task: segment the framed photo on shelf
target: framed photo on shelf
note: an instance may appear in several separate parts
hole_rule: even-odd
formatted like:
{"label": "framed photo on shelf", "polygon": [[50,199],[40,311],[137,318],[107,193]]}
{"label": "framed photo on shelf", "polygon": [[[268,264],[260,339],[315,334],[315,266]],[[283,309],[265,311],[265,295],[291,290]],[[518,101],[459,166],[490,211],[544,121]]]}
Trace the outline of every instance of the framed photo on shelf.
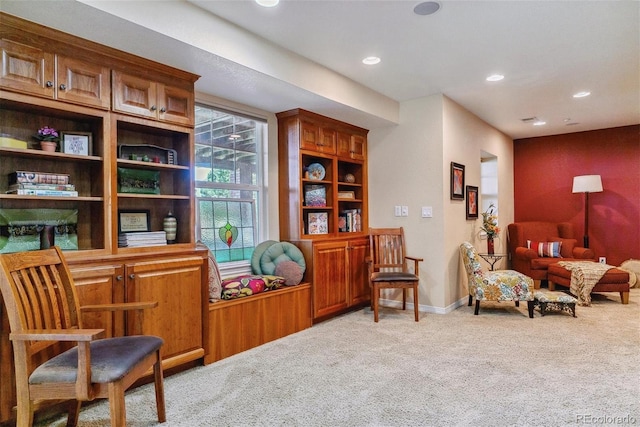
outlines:
{"label": "framed photo on shelf", "polygon": [[328,234],[328,212],[309,212],[307,218],[308,234]]}
{"label": "framed photo on shelf", "polygon": [[150,210],[118,210],[118,233],[137,232],[150,232]]}
{"label": "framed photo on shelf", "polygon": [[450,196],[451,200],[464,200],[465,196],[464,192],[465,186],[465,166],[451,161],[451,173]]}
{"label": "framed photo on shelf", "polygon": [[83,155],[88,156],[92,155],[92,132],[66,131],[61,131],[61,152],[68,154]]}
{"label": "framed photo on shelf", "polygon": [[466,186],[466,196],[467,200],[466,207],[466,219],[477,219],[479,215],[478,214],[478,187],[474,186]]}
{"label": "framed photo on shelf", "polygon": [[305,188],[304,198],[305,206],[312,207],[324,207],[327,205],[326,194],[326,187],[323,185],[306,185]]}
{"label": "framed photo on shelf", "polygon": [[338,191],[338,199],[355,199],[355,192],[353,191]]}

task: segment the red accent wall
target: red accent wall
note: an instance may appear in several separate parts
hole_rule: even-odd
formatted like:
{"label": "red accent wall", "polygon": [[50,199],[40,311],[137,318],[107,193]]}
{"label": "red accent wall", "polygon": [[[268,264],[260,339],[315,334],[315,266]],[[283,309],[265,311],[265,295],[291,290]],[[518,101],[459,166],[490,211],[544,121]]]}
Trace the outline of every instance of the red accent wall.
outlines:
{"label": "red accent wall", "polygon": [[581,245],[584,232],[584,193],[572,194],[573,176],[597,174],[602,176],[603,192],[589,194],[589,234],[590,246],[598,256],[606,256],[608,264],[618,266],[629,258],[640,259],[640,125],[622,127],[560,135],[514,140],[514,221],[531,221],[535,220],[561,222],[566,221],[573,223],[576,237]]}

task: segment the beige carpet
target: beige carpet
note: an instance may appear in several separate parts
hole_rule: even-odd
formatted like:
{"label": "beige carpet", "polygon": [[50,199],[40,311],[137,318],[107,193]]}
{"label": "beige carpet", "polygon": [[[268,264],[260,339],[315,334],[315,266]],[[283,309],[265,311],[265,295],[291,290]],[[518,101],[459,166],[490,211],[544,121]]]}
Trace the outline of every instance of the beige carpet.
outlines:
{"label": "beige carpet", "polygon": [[[419,324],[414,322],[412,311],[382,309],[379,323],[375,325],[370,309],[362,310],[333,319],[296,334],[210,365],[165,378],[168,426],[559,426],[579,424],[640,424],[640,289],[633,289],[629,305],[621,305],[618,293],[594,295],[592,307],[577,307],[577,319],[562,311],[528,319],[525,303],[518,309],[508,302],[481,305],[480,316],[474,316],[472,307],[463,306],[448,315],[422,314]],[[152,386],[147,385],[127,393],[128,426],[157,426]],[[108,404],[104,401],[82,409],[79,426],[109,426]],[[65,419],[42,421],[39,425],[63,425]]]}

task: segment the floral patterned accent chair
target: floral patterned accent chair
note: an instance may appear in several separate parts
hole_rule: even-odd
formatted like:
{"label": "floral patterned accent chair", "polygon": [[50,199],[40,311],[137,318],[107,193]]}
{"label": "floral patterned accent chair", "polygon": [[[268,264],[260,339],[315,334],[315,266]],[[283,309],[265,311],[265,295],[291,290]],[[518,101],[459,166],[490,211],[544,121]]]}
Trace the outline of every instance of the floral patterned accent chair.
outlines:
{"label": "floral patterned accent chair", "polygon": [[460,245],[460,254],[463,261],[468,278],[469,300],[468,306],[472,306],[472,300],[475,296],[476,302],[474,314],[478,316],[480,304],[480,301],[514,301],[517,308],[520,301],[527,301],[529,317],[533,319],[534,301],[534,297],[533,290],[534,286],[533,279],[521,273],[511,270],[507,270],[487,271],[483,269],[480,259],[475,248],[469,242],[465,242]]}

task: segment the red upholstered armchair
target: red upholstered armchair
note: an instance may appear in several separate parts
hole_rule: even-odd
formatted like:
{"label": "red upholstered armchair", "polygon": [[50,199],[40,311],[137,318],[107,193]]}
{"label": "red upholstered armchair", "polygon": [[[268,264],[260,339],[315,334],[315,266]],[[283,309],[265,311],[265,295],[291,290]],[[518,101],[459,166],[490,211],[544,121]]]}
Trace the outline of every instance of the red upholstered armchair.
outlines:
{"label": "red upholstered armchair", "polygon": [[[534,285],[536,289],[540,288],[540,280],[547,280],[547,270],[549,265],[559,261],[578,260],[595,260],[595,253],[590,249],[577,246],[577,241],[574,237],[572,224],[567,222],[561,223],[531,221],[508,224],[508,250],[512,265],[512,269],[522,273],[534,279]],[[527,245],[527,240],[538,243],[561,242],[558,255],[548,244],[528,250]]]}

